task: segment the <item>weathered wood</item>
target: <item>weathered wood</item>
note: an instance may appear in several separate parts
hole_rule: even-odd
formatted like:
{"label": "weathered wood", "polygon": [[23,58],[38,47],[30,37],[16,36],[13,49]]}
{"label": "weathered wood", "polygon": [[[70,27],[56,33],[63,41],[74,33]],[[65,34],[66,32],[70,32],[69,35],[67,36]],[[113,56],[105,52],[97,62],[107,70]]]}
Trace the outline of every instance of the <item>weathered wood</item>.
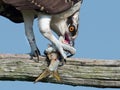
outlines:
{"label": "weathered wood", "polygon": [[[68,60],[67,58],[67,62],[64,66],[60,67],[59,68],[59,72],[62,79],[62,83],[59,84],[62,84],[77,86],[84,86],[99,87],[120,88],[120,61],[118,60],[105,60],[85,59],[73,58],[69,58]],[[34,81],[37,76],[45,69],[47,64],[46,65],[45,57],[40,57],[41,62],[37,63],[32,60],[30,60],[30,56],[29,55],[13,54],[0,54],[0,80],[7,80],[12,81],[16,80],[21,81]],[[49,77],[43,80],[41,81],[44,82],[59,83],[51,77]]]}

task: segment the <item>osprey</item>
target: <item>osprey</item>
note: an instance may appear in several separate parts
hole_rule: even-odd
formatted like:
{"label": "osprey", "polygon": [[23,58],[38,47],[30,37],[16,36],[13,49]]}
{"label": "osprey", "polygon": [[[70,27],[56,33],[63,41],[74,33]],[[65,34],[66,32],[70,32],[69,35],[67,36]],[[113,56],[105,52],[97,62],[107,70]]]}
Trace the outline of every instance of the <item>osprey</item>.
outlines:
{"label": "osprey", "polygon": [[[1,11],[0,11],[0,15],[4,16],[8,18],[14,22],[22,22],[22,20],[24,20],[25,32],[31,48],[31,56],[34,57],[34,56],[38,58],[39,61],[40,50],[37,48],[35,37],[33,31],[33,22],[34,18],[38,17],[38,21],[39,29],[42,35],[46,38],[52,42],[52,46],[45,51],[54,51],[59,53],[59,56],[54,56],[57,58],[66,59],[67,57],[66,50],[70,55],[74,55],[76,51],[77,50],[73,47],[74,45],[74,41],[77,36],[78,32],[79,13],[80,8],[82,1],[83,0],[1,0],[0,3],[0,4],[3,3],[3,5],[4,6],[0,6],[0,10],[1,8],[2,7],[4,8],[3,13],[5,10],[8,11],[10,13],[11,17],[15,17],[15,20],[14,18],[10,18],[5,14],[1,13]],[[56,63],[60,61],[58,60],[57,62],[57,60],[52,63],[51,62],[47,71],[43,72],[43,75],[41,79],[48,74],[48,71],[55,71],[54,74],[54,75],[60,82],[59,76],[56,69],[58,67],[59,63]],[[52,32],[53,30],[59,37],[60,38],[56,38]],[[14,10],[12,11],[6,10],[11,8],[8,7],[10,7]],[[15,14],[14,13],[14,12],[18,14],[17,15]],[[23,16],[23,18],[20,17]],[[48,52],[47,52],[47,56],[48,54]],[[50,60],[50,57],[48,56],[49,58]],[[37,79],[36,81],[38,81]]]}

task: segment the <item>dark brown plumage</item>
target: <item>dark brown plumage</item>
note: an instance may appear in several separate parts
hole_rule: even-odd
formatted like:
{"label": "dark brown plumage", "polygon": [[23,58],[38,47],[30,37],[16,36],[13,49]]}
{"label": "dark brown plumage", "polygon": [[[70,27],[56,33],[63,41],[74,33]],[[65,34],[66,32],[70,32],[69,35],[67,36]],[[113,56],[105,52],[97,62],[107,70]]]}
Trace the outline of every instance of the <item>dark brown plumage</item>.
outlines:
{"label": "dark brown plumage", "polygon": [[0,1],[0,16],[2,16],[7,18],[13,22],[18,23],[19,23],[23,22],[23,18],[21,12],[14,7],[8,4],[3,3],[5,2]]}
{"label": "dark brown plumage", "polygon": [[44,12],[48,14],[57,14],[69,9],[70,8],[79,1],[82,1],[80,0],[2,0],[6,3],[12,5],[16,7],[16,9],[21,10],[29,10],[33,9],[39,11]]}

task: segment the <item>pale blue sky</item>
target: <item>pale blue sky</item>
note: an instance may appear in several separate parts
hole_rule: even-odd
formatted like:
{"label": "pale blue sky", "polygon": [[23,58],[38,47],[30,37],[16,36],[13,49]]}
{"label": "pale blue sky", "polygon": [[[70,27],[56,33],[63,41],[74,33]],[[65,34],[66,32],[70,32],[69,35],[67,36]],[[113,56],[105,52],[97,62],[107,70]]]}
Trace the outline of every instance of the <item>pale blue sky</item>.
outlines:
{"label": "pale blue sky", "polygon": [[[120,0],[84,0],[83,4],[81,8],[80,16],[80,20],[79,35],[76,41],[76,45],[75,46],[77,50],[77,52],[75,56],[73,57],[86,58],[105,59],[120,59],[120,39],[119,41],[120,35],[120,10],[119,12],[120,6]],[[23,24],[15,24],[6,19],[2,17],[0,17],[0,43],[0,53],[29,53],[30,51],[30,49],[26,38],[25,37]],[[86,87],[83,87],[79,86],[75,87],[64,85],[58,85],[46,83],[40,83],[34,84],[30,82],[20,82],[16,81],[12,82],[4,81],[0,81],[0,90],[47,90],[81,90],[102,90],[102,89]],[[39,32],[37,25],[37,20],[35,20],[34,29],[39,49],[41,49],[41,51],[42,53],[47,46],[48,42],[44,37],[43,39],[42,35]],[[116,89],[111,89],[108,88],[104,90],[114,90]]]}

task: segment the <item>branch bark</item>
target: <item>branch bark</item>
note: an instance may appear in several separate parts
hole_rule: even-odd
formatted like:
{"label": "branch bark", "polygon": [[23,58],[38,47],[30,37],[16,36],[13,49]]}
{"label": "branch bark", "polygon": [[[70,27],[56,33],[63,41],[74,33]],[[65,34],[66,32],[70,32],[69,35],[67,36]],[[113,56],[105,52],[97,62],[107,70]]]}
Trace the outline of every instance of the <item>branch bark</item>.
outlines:
{"label": "branch bark", "polygon": [[[68,61],[67,62],[64,66],[60,67],[59,68],[59,72],[62,79],[62,83],[60,83],[55,80],[51,77],[46,78],[41,81],[42,82],[46,82],[63,84],[77,86],[83,86],[98,87],[103,88],[101,87],[108,88],[120,88],[120,61],[118,60],[104,60],[88,59],[70,58],[66,60]],[[41,72],[45,69],[47,65],[45,59],[45,57],[40,57],[40,60],[42,60],[38,63],[34,62],[34,60],[30,60],[30,56],[25,54],[0,54],[0,80],[15,81],[13,80],[24,81],[34,81]]]}

